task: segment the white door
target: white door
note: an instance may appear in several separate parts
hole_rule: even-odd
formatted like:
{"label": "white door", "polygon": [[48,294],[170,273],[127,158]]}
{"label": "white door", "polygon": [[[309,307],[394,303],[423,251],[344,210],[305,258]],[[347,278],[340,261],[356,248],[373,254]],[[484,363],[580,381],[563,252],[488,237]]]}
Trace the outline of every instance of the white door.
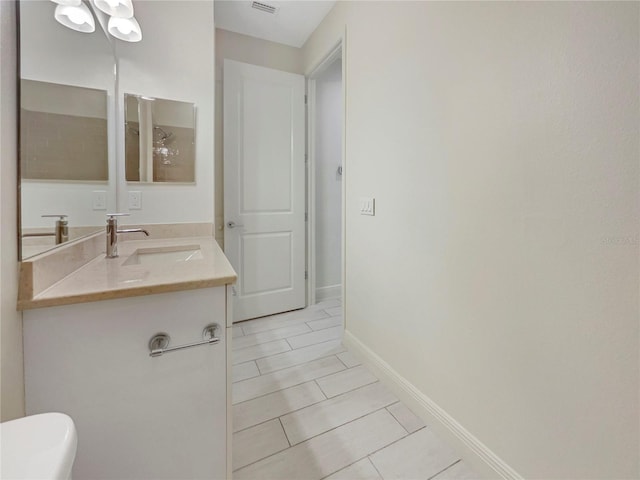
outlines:
{"label": "white door", "polygon": [[228,60],[224,60],[224,175],[225,253],[238,274],[233,301],[233,319],[238,321],[305,307],[305,229],[304,80],[303,76]]}

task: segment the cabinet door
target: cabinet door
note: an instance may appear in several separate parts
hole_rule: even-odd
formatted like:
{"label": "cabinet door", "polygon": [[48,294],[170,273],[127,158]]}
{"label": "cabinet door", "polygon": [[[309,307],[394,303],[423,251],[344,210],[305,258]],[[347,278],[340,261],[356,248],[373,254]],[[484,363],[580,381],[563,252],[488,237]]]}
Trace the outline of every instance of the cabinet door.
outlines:
{"label": "cabinet door", "polygon": [[[69,414],[75,420],[79,439],[73,478],[149,479],[226,478],[227,389],[226,370],[225,288],[212,288],[27,311],[24,316],[26,405],[28,415],[55,410]],[[220,343],[193,347],[154,357],[149,356],[148,340],[156,333],[162,332],[170,334],[172,346],[201,341],[203,328],[211,322],[219,323]]]}

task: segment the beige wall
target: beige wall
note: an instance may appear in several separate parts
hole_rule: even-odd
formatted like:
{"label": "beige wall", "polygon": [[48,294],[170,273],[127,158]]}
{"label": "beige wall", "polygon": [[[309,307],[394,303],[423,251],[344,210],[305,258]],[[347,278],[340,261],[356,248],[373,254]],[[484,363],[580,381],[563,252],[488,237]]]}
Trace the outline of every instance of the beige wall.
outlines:
{"label": "beige wall", "polygon": [[[339,2],[304,47],[306,72],[336,43],[346,26],[346,324],[349,331],[525,478],[636,478],[640,475],[638,427],[639,385],[639,137],[639,3],[606,2]],[[358,197],[376,197],[376,217],[358,215]]]}
{"label": "beige wall", "polygon": [[302,74],[304,70],[303,64],[302,49],[264,40],[249,36],[221,29],[216,29],[215,45],[216,51],[216,89],[215,166],[215,209],[216,238],[222,246],[224,236],[222,228],[224,213],[223,167],[223,76],[222,69],[225,58],[264,67]]}
{"label": "beige wall", "polygon": [[18,272],[17,249],[17,185],[16,77],[16,48],[15,5],[13,1],[0,1],[0,178],[0,319],[0,392],[0,420],[4,421],[19,417],[24,415],[24,387],[22,341],[22,314],[16,311]]}
{"label": "beige wall", "polygon": [[67,115],[27,110],[23,108],[20,115],[21,129],[21,175],[23,179],[34,179],[71,181],[108,181],[108,130],[107,119],[85,116]]}
{"label": "beige wall", "polygon": [[285,71],[293,73],[303,73],[303,64],[302,49],[249,36],[217,28],[216,33],[216,78],[223,79],[221,70],[224,59],[226,58],[251,64]]}

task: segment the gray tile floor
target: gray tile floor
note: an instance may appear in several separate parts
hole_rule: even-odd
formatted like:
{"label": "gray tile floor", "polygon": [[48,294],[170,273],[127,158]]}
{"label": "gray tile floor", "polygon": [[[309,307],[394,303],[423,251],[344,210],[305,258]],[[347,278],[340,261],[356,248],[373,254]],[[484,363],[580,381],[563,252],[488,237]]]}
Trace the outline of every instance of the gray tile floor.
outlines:
{"label": "gray tile floor", "polygon": [[342,329],[341,304],[339,300],[329,300],[302,310],[239,323],[233,327],[233,459],[234,479],[284,479],[288,480],[325,479],[412,479],[457,480],[478,478],[453,450],[444,443],[415,415],[405,406],[341,345]]}

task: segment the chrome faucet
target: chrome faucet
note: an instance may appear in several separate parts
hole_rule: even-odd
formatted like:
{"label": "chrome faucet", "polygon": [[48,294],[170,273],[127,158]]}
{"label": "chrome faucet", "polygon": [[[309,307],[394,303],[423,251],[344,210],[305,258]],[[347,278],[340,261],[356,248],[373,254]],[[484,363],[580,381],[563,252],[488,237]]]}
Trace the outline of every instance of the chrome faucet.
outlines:
{"label": "chrome faucet", "polygon": [[22,234],[22,237],[36,237],[55,236],[55,241],[56,245],[69,241],[68,228],[68,222],[66,219],[67,215],[63,214],[48,214],[46,215],[40,215],[44,218],[49,217],[60,217],[56,220],[55,229],[53,233],[28,233]]}
{"label": "chrome faucet", "polygon": [[144,235],[149,236],[148,231],[141,228],[135,228],[118,230],[117,219],[118,216],[130,216],[126,213],[116,213],[112,214],[107,214],[106,237],[106,258],[114,258],[118,257],[117,243],[118,239],[118,234],[123,233],[136,233],[140,232],[146,234]]}

